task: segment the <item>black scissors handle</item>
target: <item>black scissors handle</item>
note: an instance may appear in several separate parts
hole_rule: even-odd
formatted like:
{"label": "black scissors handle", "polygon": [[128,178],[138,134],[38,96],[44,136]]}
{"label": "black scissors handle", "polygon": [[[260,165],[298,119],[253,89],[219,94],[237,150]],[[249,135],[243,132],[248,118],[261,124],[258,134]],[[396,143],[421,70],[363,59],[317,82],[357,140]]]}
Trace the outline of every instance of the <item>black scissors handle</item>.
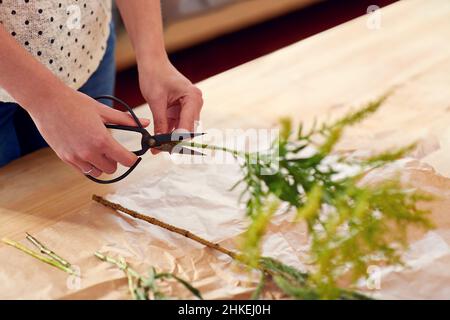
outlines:
{"label": "black scissors handle", "polygon": [[98,179],[92,176],[88,175],[85,176],[92,181],[97,183],[100,184],[112,184],[120,181],[124,179],[130,174],[131,174],[138,165],[142,160],[142,159],[140,156],[135,163],[124,173],[120,176],[116,178],[109,180],[104,180]]}
{"label": "black scissors handle", "polygon": [[138,156],[137,161],[124,173],[120,176],[110,180],[104,180],[98,179],[89,175],[86,175],[87,178],[94,182],[101,184],[110,184],[118,182],[125,178],[134,171],[134,170],[141,161],[142,160],[141,156],[147,152],[149,148],[145,142],[150,136],[147,130],[145,130],[139,119],[129,105],[123,101],[113,96],[108,95],[104,95],[95,98],[95,100],[108,100],[113,101],[121,105],[126,108],[133,118],[137,126],[136,127],[119,125],[106,124],[105,126],[108,128],[118,130],[128,131],[140,133],[142,136],[142,150],[132,152]]}

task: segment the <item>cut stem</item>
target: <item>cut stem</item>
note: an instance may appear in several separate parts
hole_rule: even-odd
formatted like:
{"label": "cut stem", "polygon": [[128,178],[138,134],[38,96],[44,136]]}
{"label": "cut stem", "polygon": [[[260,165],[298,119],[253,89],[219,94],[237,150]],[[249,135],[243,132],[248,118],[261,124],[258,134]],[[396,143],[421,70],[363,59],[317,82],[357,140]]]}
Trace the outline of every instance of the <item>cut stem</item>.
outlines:
{"label": "cut stem", "polygon": [[26,233],[26,239],[28,240],[39,249],[40,252],[47,255],[61,264],[66,267],[69,268],[71,265],[68,261],[64,259],[51,250],[49,249],[39,241],[28,233]]}
{"label": "cut stem", "polygon": [[75,272],[71,268],[64,265],[60,263],[60,262],[42,255],[37,252],[34,251],[15,241],[5,238],[2,241],[2,242],[19,250],[39,260],[40,261],[50,265],[70,274],[75,275]]}

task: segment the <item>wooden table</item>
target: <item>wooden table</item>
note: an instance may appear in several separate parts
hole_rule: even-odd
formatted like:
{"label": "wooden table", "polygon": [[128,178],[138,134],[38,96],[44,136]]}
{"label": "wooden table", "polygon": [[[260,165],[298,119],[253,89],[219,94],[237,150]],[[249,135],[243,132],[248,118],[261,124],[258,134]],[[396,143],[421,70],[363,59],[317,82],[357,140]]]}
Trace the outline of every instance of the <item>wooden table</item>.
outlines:
{"label": "wooden table", "polygon": [[[274,126],[280,116],[287,115],[310,124],[314,118],[325,120],[340,116],[352,108],[382,94],[396,86],[396,90],[382,110],[356,128],[348,131],[338,148],[345,149],[381,150],[394,145],[402,145],[412,141],[423,141],[416,156],[433,166],[440,174],[450,176],[450,0],[409,0],[399,2],[382,10],[381,30],[371,30],[366,25],[367,17],[362,17],[271,54],[209,79],[199,84],[204,93],[205,99],[203,122],[205,128],[257,128]],[[92,183],[61,162],[51,150],[43,150],[18,160],[0,170],[0,237],[23,237],[24,231],[37,232],[87,207],[93,193],[103,195],[128,185],[157,169],[161,162],[158,157],[146,156],[141,167],[127,181],[111,186],[102,186]],[[149,115],[148,107],[139,107],[139,113]],[[130,143],[124,137],[118,136],[126,144]]]}

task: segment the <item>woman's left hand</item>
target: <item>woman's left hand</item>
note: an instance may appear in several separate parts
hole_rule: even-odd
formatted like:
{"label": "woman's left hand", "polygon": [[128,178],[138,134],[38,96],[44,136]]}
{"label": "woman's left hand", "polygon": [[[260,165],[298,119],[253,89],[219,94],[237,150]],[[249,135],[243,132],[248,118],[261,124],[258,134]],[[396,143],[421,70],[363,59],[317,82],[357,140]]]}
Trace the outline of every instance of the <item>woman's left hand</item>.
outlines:
{"label": "woman's left hand", "polygon": [[185,77],[172,65],[167,58],[162,62],[156,62],[146,66],[139,66],[139,76],[141,92],[150,106],[153,116],[155,130],[155,134],[166,133],[171,132],[175,129],[183,129],[192,132],[195,130],[195,124],[200,118],[200,113],[203,105],[202,92]]}

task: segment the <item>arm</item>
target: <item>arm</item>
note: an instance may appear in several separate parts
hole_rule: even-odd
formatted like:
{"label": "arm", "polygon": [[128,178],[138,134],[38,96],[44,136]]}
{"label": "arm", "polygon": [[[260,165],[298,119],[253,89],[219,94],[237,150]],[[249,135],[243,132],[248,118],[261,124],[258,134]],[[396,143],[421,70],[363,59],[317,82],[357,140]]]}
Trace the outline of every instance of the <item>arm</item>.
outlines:
{"label": "arm", "polygon": [[14,40],[12,36],[0,25],[0,42],[2,46],[0,53],[0,85],[29,113],[43,137],[54,150],[60,158],[80,171],[85,172],[89,171],[92,167],[97,167],[91,174],[98,177],[102,172],[112,173],[116,170],[117,162],[130,167],[136,159],[135,155],[125,149],[113,139],[104,126],[104,122],[133,125],[132,120],[125,114],[109,108],[82,94],[68,87]]}
{"label": "arm", "polygon": [[165,51],[163,33],[160,0],[116,0],[119,9],[135,50],[139,73],[141,91],[151,108],[155,125],[155,132],[160,133],[170,132],[174,129],[179,128],[191,131],[194,130],[194,122],[198,120],[203,103],[201,91],[175,69],[171,64]]}
{"label": "arm", "polygon": [[39,111],[39,105],[43,105],[45,101],[49,96],[52,91],[59,92],[68,92],[62,82],[58,79],[46,68],[35,59],[9,35],[2,25],[0,25],[0,43],[2,43],[2,50],[0,50],[0,85],[20,104],[30,113]]}

